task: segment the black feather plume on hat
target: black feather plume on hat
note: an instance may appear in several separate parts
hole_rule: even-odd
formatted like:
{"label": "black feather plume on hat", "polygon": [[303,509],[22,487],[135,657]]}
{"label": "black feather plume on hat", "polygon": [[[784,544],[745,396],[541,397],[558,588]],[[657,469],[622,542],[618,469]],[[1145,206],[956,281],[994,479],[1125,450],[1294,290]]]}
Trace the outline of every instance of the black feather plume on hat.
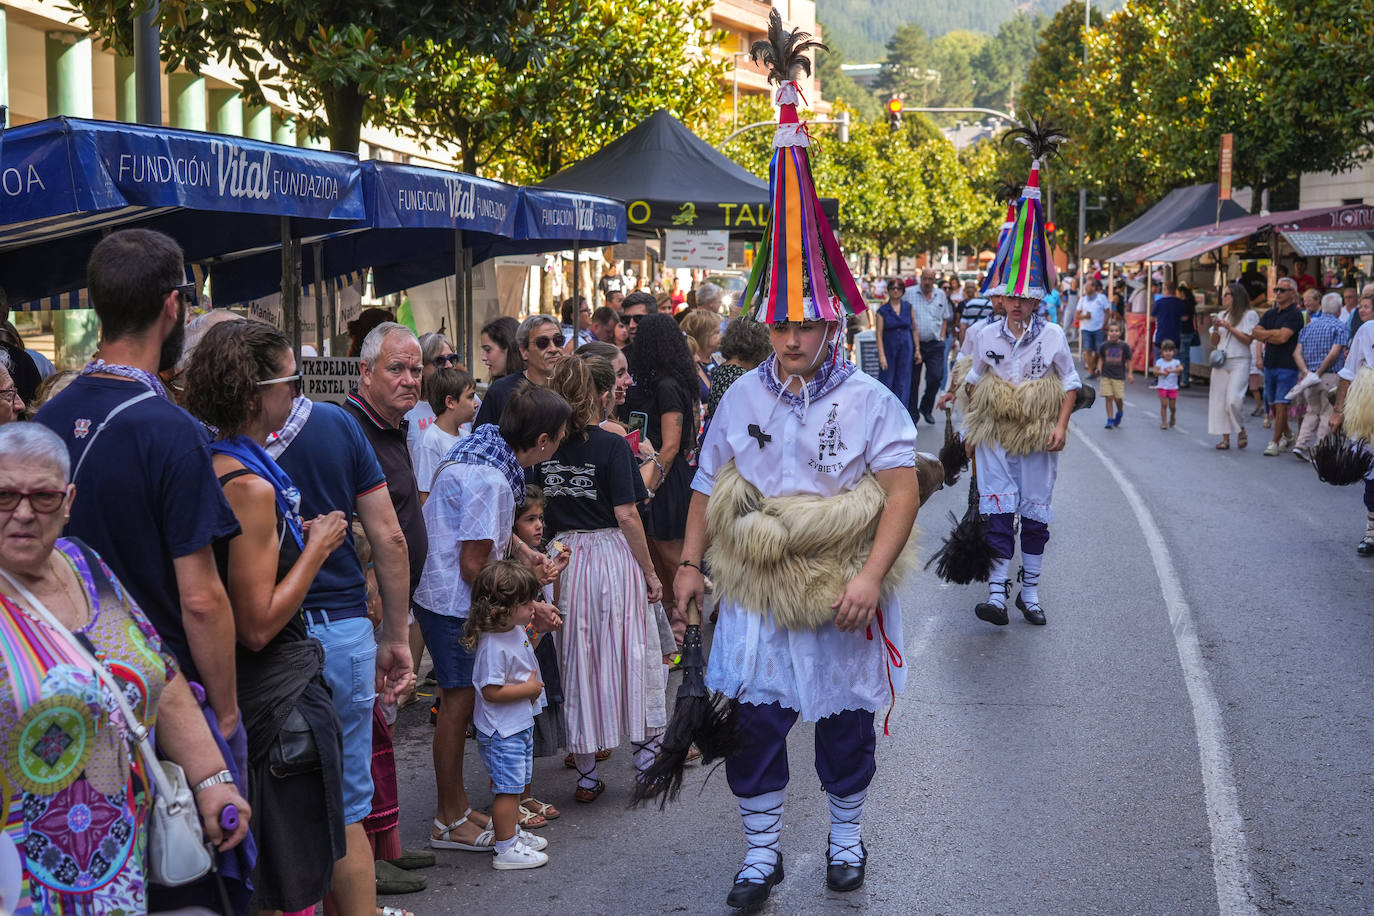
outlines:
{"label": "black feather plume on hat", "polygon": [[765,64],[769,69],[767,80],[780,85],[797,78],[803,72],[809,77],[812,73],[812,64],[804,53],[814,48],[829,51],[828,46],[813,37],[810,33],[800,30],[785,31],[779,13],[775,7],[769,14],[768,39],[755,41],[751,46],[750,57],[752,62]]}
{"label": "black feather plume on hat", "polygon": [[993,190],[994,199],[1000,203],[1006,204],[1015,203],[1020,197],[1022,185],[1013,179],[1004,178],[996,181]]}
{"label": "black feather plume on hat", "polygon": [[1059,155],[1059,146],[1069,139],[1061,130],[1042,119],[1031,117],[1023,125],[1009,129],[1002,137],[1002,143],[1016,142],[1027,147],[1033,159],[1043,162],[1052,157]]}
{"label": "black feather plume on hat", "polygon": [[1322,481],[1335,486],[1343,486],[1357,483],[1363,480],[1374,466],[1374,452],[1361,440],[1353,440],[1341,433],[1329,433],[1311,451],[1311,462]]}

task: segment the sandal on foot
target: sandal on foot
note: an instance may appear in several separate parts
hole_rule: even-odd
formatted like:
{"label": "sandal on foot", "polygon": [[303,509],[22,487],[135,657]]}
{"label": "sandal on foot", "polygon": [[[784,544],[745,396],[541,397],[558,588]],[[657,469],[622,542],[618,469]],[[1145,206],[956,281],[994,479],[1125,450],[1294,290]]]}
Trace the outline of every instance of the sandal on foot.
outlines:
{"label": "sandal on foot", "polygon": [[378,906],[376,909],[376,916],[414,916],[414,913],[401,907],[391,906]]}
{"label": "sandal on foot", "polygon": [[429,846],[439,849],[479,852],[493,852],[495,845],[494,830],[490,827],[480,831],[473,843],[465,843],[451,838],[452,832],[469,821],[472,812],[470,808],[460,819],[446,826],[436,818],[433,822],[434,827],[440,832],[438,837],[433,836],[429,837]]}
{"label": "sandal on foot", "polygon": [[547,826],[547,819],[541,814],[527,808],[522,805],[517,808],[518,820],[518,827],[525,829],[538,829]]}
{"label": "sandal on foot", "polygon": [[1242,449],[1246,448],[1248,441],[1245,431],[1241,430],[1238,434],[1237,439],[1237,447]]}
{"label": "sandal on foot", "polygon": [[613,751],[612,749],[602,749],[597,751],[594,756],[597,762],[601,762],[611,758]]}
{"label": "sandal on foot", "polygon": [[388,862],[379,860],[375,862],[375,871],[376,893],[380,895],[394,895],[421,892],[426,889],[427,881],[425,876],[406,871]]}
{"label": "sandal on foot", "polygon": [[605,791],[606,787],[604,781],[597,779],[594,786],[589,788],[577,787],[574,794],[574,800],[579,803],[589,803],[593,802]]}
{"label": "sandal on foot", "polygon": [[1217,450],[1226,450],[1230,449],[1230,445],[1229,441],[1220,441],[1213,447]]}
{"label": "sandal on foot", "polygon": [[690,764],[700,760],[702,755],[695,745],[691,745],[684,760],[684,765]]}
{"label": "sandal on foot", "polygon": [[436,857],[433,851],[428,849],[404,849],[400,857],[384,860],[403,870],[415,870],[433,867],[436,863]]}
{"label": "sandal on foot", "polygon": [[520,806],[528,810],[541,815],[547,820],[552,820],[557,819],[561,816],[561,812],[553,805],[549,803],[543,802],[532,796],[529,796],[521,800]]}

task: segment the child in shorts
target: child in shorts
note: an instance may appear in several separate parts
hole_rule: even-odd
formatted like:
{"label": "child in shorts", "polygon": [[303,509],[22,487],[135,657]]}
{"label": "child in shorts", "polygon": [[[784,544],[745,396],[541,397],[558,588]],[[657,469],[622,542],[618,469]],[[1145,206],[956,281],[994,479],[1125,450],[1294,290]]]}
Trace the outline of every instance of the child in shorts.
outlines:
{"label": "child in shorts", "polygon": [[1098,361],[1101,383],[1101,392],[1107,415],[1106,429],[1117,428],[1121,424],[1124,408],[1124,384],[1133,381],[1132,352],[1130,347],[1123,339],[1124,330],[1120,322],[1114,321],[1108,324],[1106,331],[1107,339],[1098,349]]}
{"label": "child in shorts", "polygon": [[490,775],[494,792],[491,819],[495,840],[493,867],[500,870],[537,868],[548,863],[546,839],[518,830],[520,800],[532,778],[534,714],[545,706],[543,686],[533,648],[525,628],[532,622],[535,602],[541,599],[540,581],[530,568],[515,560],[502,560],[481,569],[473,583],[471,605],[462,642],[466,649],[475,649],[473,685],[476,689],[473,722],[480,753]]}
{"label": "child in shorts", "polygon": [[1160,357],[1156,359],[1154,366],[1161,413],[1161,429],[1168,429],[1175,425],[1177,402],[1182,367],[1182,363],[1176,358],[1177,346],[1173,340],[1164,340],[1160,346]]}

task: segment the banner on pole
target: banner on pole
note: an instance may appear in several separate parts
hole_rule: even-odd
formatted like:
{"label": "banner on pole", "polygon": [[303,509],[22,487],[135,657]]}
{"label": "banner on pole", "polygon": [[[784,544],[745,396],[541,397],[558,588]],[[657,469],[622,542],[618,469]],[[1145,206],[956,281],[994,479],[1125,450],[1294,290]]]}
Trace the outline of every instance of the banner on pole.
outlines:
{"label": "banner on pole", "polygon": [[1232,179],[1234,134],[1226,133],[1221,136],[1219,183],[1219,200],[1230,200],[1232,196]]}
{"label": "banner on pole", "polygon": [[302,360],[302,389],[305,396],[315,401],[326,401],[342,404],[349,393],[357,389],[361,374],[359,358],[338,357],[334,358],[306,358]]}

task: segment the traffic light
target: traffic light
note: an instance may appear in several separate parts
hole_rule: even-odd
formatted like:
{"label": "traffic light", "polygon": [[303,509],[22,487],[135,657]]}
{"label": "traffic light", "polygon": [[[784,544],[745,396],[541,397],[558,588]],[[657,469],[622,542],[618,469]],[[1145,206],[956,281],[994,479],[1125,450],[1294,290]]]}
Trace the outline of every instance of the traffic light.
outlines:
{"label": "traffic light", "polygon": [[887,103],[887,108],[890,126],[895,129],[900,125],[903,106],[903,100],[898,96],[892,96]]}

